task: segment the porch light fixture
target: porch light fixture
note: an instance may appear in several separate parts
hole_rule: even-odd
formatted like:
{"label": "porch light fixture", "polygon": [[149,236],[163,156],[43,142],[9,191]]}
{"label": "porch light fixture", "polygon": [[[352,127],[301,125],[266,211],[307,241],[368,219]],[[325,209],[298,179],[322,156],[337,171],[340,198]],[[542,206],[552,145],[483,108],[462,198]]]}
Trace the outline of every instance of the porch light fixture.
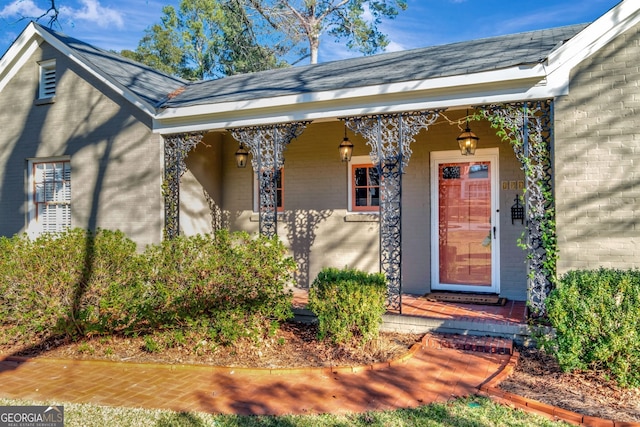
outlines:
{"label": "porch light fixture", "polygon": [[247,163],[248,157],[248,151],[244,148],[243,144],[240,144],[239,148],[235,153],[236,163],[238,168],[245,168]]}
{"label": "porch light fixture", "polygon": [[467,124],[466,128],[457,138],[460,150],[462,155],[474,155],[479,138],[470,130],[468,116],[466,125]]}
{"label": "porch light fixture", "polygon": [[348,162],[351,160],[353,148],[355,146],[351,142],[347,136],[346,131],[346,125],[345,125],[343,141],[339,144],[339,151],[340,157],[342,162]]}

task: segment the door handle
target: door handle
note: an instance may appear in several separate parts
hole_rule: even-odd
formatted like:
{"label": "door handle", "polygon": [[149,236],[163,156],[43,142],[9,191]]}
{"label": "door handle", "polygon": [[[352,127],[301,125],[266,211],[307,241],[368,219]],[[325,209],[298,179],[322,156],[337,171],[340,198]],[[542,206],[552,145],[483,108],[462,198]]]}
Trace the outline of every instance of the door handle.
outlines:
{"label": "door handle", "polygon": [[493,237],[495,240],[496,236],[496,228],[494,225],[493,230]]}

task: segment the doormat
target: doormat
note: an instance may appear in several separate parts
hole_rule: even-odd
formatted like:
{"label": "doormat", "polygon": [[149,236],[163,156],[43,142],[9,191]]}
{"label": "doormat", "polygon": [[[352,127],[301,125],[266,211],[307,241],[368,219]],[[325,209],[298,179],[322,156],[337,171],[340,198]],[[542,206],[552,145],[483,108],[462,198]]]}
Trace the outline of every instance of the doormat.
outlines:
{"label": "doormat", "polygon": [[446,292],[435,292],[426,294],[422,297],[430,301],[466,304],[488,305],[497,306],[505,306],[507,299],[503,297],[499,297],[498,295],[484,294],[453,293]]}

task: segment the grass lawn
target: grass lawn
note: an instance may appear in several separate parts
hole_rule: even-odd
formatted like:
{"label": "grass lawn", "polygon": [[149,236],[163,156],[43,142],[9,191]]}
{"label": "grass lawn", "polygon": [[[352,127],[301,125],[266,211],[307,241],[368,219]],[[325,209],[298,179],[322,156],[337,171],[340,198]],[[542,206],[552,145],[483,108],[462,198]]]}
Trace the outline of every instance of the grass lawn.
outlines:
{"label": "grass lawn", "polygon": [[74,404],[54,402],[41,403],[18,400],[0,399],[0,406],[35,405],[64,405],[65,427],[115,426],[119,427],[138,426],[176,427],[235,426],[280,426],[284,427],[311,426],[378,426],[382,427],[407,426],[454,426],[485,427],[502,426],[506,427],[521,426],[541,427],[562,425],[537,416],[496,404],[486,398],[476,398],[460,399],[444,404],[432,404],[418,408],[383,412],[371,412],[363,414],[287,416],[274,417],[270,416],[243,416],[213,415],[201,413],[178,413],[172,411],[105,407],[86,404]]}

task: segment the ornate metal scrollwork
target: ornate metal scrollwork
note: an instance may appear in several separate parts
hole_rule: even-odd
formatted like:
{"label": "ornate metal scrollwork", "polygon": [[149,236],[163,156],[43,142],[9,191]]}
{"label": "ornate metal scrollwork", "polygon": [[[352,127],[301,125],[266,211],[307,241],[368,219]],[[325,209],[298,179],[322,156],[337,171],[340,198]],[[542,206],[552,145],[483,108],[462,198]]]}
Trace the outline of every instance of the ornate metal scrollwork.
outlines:
{"label": "ornate metal scrollwork", "polygon": [[505,138],[510,141],[517,159],[521,162],[525,175],[525,204],[527,227],[523,243],[528,253],[528,302],[534,313],[542,316],[546,310],[544,301],[555,285],[556,263],[555,210],[553,194],[552,172],[553,102],[549,100],[535,101],[486,106],[482,108],[483,115],[497,128],[504,132]]}
{"label": "ornate metal scrollwork", "polygon": [[180,192],[180,178],[186,171],[185,159],[189,151],[195,147],[202,140],[204,133],[188,133],[168,135],[164,136],[165,143],[164,146],[164,174],[163,191],[165,206],[165,237],[170,239],[179,236]]}
{"label": "ornate metal scrollwork", "polygon": [[203,188],[203,194],[209,208],[211,219],[211,229],[213,233],[220,230],[228,227],[229,218],[229,213],[222,210],[216,203],[205,188]]}
{"label": "ornate metal scrollwork", "polygon": [[402,232],[401,225],[401,201],[402,175],[409,162],[412,152],[409,145],[414,141],[414,137],[421,129],[426,128],[435,122],[439,116],[439,111],[422,111],[415,112],[343,118],[346,125],[353,131],[362,135],[366,140],[371,149],[370,155],[372,162],[376,166],[381,177],[380,226],[380,268],[388,280],[387,307],[401,312],[402,302],[401,263]]}
{"label": "ornate metal scrollwork", "polygon": [[284,164],[283,152],[286,146],[303,132],[309,121],[269,125],[230,129],[231,133],[236,140],[248,147],[252,157],[252,167],[258,178],[259,188],[259,228],[260,234],[271,237],[277,235],[277,182],[280,171]]}

